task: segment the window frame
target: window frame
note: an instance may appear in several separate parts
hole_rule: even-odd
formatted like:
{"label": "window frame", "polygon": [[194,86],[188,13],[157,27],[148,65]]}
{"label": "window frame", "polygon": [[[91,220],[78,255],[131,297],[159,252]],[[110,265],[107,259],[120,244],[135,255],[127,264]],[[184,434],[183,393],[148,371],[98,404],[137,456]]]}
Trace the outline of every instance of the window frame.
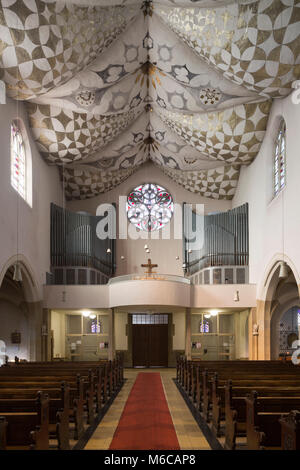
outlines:
{"label": "window frame", "polygon": [[286,134],[286,124],[284,119],[282,118],[279,125],[277,132],[276,137],[274,148],[273,161],[273,197],[276,197],[286,186],[286,145],[287,141]]}
{"label": "window frame", "polygon": [[[10,124],[10,184],[14,191],[32,208],[32,159],[31,150],[27,133],[23,121],[18,118],[12,120]],[[13,126],[21,138],[21,145],[23,149],[24,161],[24,191],[19,191],[19,181],[18,185],[14,184],[13,178],[13,174],[15,159],[14,155],[16,155],[14,150],[13,139]]]}

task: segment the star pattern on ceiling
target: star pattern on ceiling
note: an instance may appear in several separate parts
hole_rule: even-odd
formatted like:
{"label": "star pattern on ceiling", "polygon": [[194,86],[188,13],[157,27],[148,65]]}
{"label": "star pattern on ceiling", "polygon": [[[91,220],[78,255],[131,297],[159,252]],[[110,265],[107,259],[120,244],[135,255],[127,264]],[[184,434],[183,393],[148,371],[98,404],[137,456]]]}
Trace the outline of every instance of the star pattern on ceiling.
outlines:
{"label": "star pattern on ceiling", "polygon": [[47,164],[59,166],[67,199],[88,199],[115,187],[131,175],[149,159],[174,181],[190,191],[216,199],[231,199],[234,195],[241,165],[249,165],[257,156],[266,131],[269,113],[274,99],[288,96],[294,81],[300,78],[300,0],[153,0],[0,0],[0,79],[6,83],[8,96],[25,102],[33,137]]}

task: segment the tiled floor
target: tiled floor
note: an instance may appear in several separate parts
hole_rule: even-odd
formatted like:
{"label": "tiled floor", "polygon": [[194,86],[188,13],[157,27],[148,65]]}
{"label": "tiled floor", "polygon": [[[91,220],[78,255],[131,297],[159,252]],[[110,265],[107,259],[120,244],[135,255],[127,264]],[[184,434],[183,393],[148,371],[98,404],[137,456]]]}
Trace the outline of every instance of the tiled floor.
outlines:
{"label": "tiled floor", "polygon": [[95,431],[93,435],[84,448],[88,450],[105,450],[109,448],[111,442],[127,399],[136,377],[139,372],[160,372],[167,400],[180,446],[181,449],[188,450],[209,450],[210,448],[206,440],[185,403],[172,379],[176,374],[176,369],[125,369],[125,374],[126,381],[114,402]]}

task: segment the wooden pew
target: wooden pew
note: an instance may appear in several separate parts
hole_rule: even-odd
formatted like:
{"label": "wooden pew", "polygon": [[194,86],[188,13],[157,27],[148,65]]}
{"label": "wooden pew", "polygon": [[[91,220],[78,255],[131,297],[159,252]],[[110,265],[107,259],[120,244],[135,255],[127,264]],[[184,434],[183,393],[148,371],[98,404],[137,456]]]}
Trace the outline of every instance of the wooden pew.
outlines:
{"label": "wooden pew", "polygon": [[[31,393],[38,388],[47,390],[54,394],[54,390],[57,389],[59,381],[64,380],[70,384],[69,395],[69,400],[70,418],[74,421],[75,427],[74,438],[79,439],[84,430],[84,408],[86,409],[87,415],[87,423],[91,424],[95,417],[95,413],[99,413],[109,398],[116,392],[123,382],[123,358],[121,354],[113,361],[102,361],[92,362],[88,361],[81,363],[67,362],[13,363],[0,368],[0,397],[2,391],[9,386],[23,389],[25,394]],[[57,439],[61,448],[68,448],[65,438],[66,434],[65,430],[66,426],[65,413],[57,415]],[[50,409],[51,421],[53,421],[53,416]]]}
{"label": "wooden pew", "polygon": [[[17,368],[18,372],[26,374],[31,373],[38,369],[40,375],[45,374],[54,369],[56,374],[64,374],[70,372],[73,374],[78,372],[83,376],[88,384],[85,391],[88,415],[88,420],[90,424],[92,423],[94,418],[93,405],[94,398],[96,401],[96,407],[98,411],[107,401],[109,396],[112,395],[115,390],[121,386],[123,380],[119,381],[118,378],[116,368],[120,367],[117,363],[112,366],[110,365],[110,361],[102,361],[100,362],[79,362],[74,364],[74,362],[65,362],[55,363],[51,362],[43,363],[21,363],[13,364],[6,369],[11,373]],[[123,371],[121,370],[118,376],[123,377]],[[90,378],[94,374],[94,380]],[[114,381],[113,380],[113,374],[115,374]],[[89,392],[86,394],[86,389]]]}
{"label": "wooden pew", "polygon": [[[231,396],[242,393],[246,396],[253,388],[258,387],[259,390],[263,388],[267,390],[272,389],[285,389],[298,387],[300,391],[300,377],[284,376],[274,374],[267,376],[265,374],[261,375],[257,374],[247,374],[247,377],[242,374],[230,380],[230,388]],[[226,379],[219,380],[217,372],[212,380],[212,428],[217,436],[221,435],[220,423],[223,419],[227,423],[225,414],[226,412],[226,404],[225,400],[226,396],[226,388],[228,385],[228,380]]]}
{"label": "wooden pew", "polygon": [[5,418],[6,417],[0,416],[0,450],[5,450],[6,446],[6,434],[7,422]]}
{"label": "wooden pew", "polygon": [[5,436],[1,442],[5,449],[26,449],[45,450],[49,449],[49,399],[47,395],[39,392],[36,399],[20,400],[0,400],[0,415],[2,418],[2,424],[5,423]]}
{"label": "wooden pew", "polygon": [[292,410],[288,415],[279,419],[281,427],[281,450],[300,450],[300,412],[297,410]]}
{"label": "wooden pew", "polygon": [[[225,449],[230,450],[234,450],[236,447],[236,437],[246,436],[247,417],[245,397],[251,393],[252,389],[248,387],[233,387],[231,381],[228,381],[225,391]],[[294,387],[284,388],[284,381],[281,386],[268,388],[264,388],[260,387],[259,392],[260,395],[272,397],[280,395],[292,397],[294,396],[298,397],[300,394],[300,387]]]}
{"label": "wooden pew", "polygon": [[[84,431],[84,408],[86,401],[84,395],[84,378],[79,375],[73,376],[63,376],[65,377],[69,387],[69,417],[74,423],[74,439],[79,439]],[[36,371],[35,375],[30,374],[20,375],[16,375],[14,381],[12,381],[12,376],[8,381],[6,377],[1,376],[0,389],[0,393],[3,388],[9,388],[13,391],[19,389],[35,390],[37,389],[41,390],[60,389],[61,385],[61,382],[59,378],[51,376],[44,376],[40,377]]]}
{"label": "wooden pew", "polygon": [[[271,386],[274,381],[285,381],[287,385],[300,384],[300,375],[298,369],[285,371],[274,369],[267,372],[263,369],[263,370],[230,370],[224,371],[219,371],[211,374],[206,369],[202,374],[202,392],[203,414],[206,420],[210,421],[210,410],[214,407],[212,406],[219,407],[219,416],[222,409],[223,416],[225,412],[225,395],[224,391],[227,380],[231,378],[236,384],[240,383],[246,385],[251,385],[255,386],[256,381],[269,380]],[[217,418],[215,416],[214,421],[214,425],[216,429],[219,429]],[[217,396],[219,391],[220,396],[214,397],[214,393]],[[219,387],[217,392],[217,387]]]}
{"label": "wooden pew", "polygon": [[[57,439],[57,448],[60,450],[70,450],[69,437],[69,418],[70,414],[69,410],[70,400],[70,389],[69,384],[62,382],[60,388],[53,388],[43,389],[43,393],[46,393],[49,397],[49,439]],[[19,383],[13,384],[13,388],[0,388],[0,405],[2,401],[11,400],[12,403],[17,400],[19,401],[31,399],[37,396],[39,390],[39,386],[32,388],[21,388],[23,383]]]}
{"label": "wooden pew", "polygon": [[259,397],[257,391],[252,391],[250,395],[245,399],[247,410],[247,425],[246,429],[247,437],[247,448],[250,450],[273,449],[281,449],[281,426],[280,419],[282,416],[286,416],[292,411],[300,407],[300,396],[296,397],[279,396],[277,397]]}

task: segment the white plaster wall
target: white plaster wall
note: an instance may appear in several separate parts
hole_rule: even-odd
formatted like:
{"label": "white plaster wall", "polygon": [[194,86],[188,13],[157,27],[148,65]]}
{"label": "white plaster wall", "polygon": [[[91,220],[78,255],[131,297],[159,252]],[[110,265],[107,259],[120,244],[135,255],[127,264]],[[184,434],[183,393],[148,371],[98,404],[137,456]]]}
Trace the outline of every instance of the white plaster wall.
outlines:
{"label": "white plaster wall", "polygon": [[[24,104],[7,98],[7,104],[0,106],[0,160],[1,164],[0,179],[0,232],[1,236],[0,251],[0,274],[9,259],[17,254],[17,203],[19,216],[19,252],[26,258],[34,273],[35,279],[38,285],[38,293],[40,300],[42,297],[42,285],[45,281],[45,272],[49,271],[50,257],[50,203],[53,202],[59,205],[63,205],[62,187],[60,183],[57,167],[48,166],[41,157],[31,136]],[[10,183],[10,125],[12,120],[17,118],[22,119],[26,128],[32,155],[32,208],[23,200],[12,187]]]}
{"label": "white plaster wall", "polygon": [[[131,239],[121,239],[117,237],[116,249],[117,261],[117,270],[116,275],[139,273],[145,271],[140,265],[146,262],[149,256],[154,263],[159,265],[156,271],[165,274],[169,274],[182,275],[182,240],[174,239],[174,218],[173,216],[170,227],[171,238],[161,240],[153,239],[157,235],[161,236],[161,231],[151,233],[152,240],[147,239],[148,233],[144,232],[140,232],[144,238],[135,240]],[[182,202],[204,204],[205,213],[217,211],[225,211],[231,208],[231,201],[221,201],[205,198],[190,192],[174,182],[164,174],[161,170],[150,163],[147,163],[118,187],[104,194],[94,198],[83,201],[72,201],[68,202],[67,206],[70,210],[77,211],[86,211],[95,215],[98,205],[105,203],[116,203],[119,209],[119,196],[127,197],[130,191],[141,183],[153,182],[161,185],[171,192],[175,203],[182,204]],[[145,253],[144,246],[146,243],[152,251],[149,255]],[[126,212],[126,208],[124,205],[121,211],[127,225]],[[123,254],[127,260],[121,262],[120,258]],[[124,233],[124,223],[120,225]],[[179,256],[180,260],[176,260],[176,256]]]}
{"label": "white plaster wall", "polygon": [[185,350],[185,340],[186,322],[185,311],[181,311],[183,312],[173,312],[173,323],[174,327],[173,346],[173,350]]}
{"label": "white plaster wall", "polygon": [[128,322],[128,315],[127,313],[115,312],[115,349],[118,350],[128,350],[128,338],[126,334],[126,326]]}
{"label": "white plaster wall", "polygon": [[51,329],[53,332],[53,338],[54,342],[53,355],[55,357],[65,357],[65,350],[66,336],[65,338],[66,332],[65,323],[66,321],[64,313],[52,311],[51,314]]}
{"label": "white plaster wall", "polygon": [[249,356],[248,347],[248,331],[247,324],[248,320],[249,310],[244,310],[240,312],[235,312],[234,316],[235,326],[235,355],[236,359],[242,358],[246,358]]}
{"label": "white plaster wall", "polygon": [[[299,235],[300,231],[299,188],[300,163],[299,150],[300,106],[292,103],[291,97],[274,101],[269,119],[267,131],[264,141],[258,156],[250,166],[242,168],[238,186],[233,202],[233,208],[247,202],[249,203],[249,224],[250,264],[249,269],[250,283],[257,283],[258,293],[264,281],[267,267],[271,268],[273,258],[282,259],[283,250],[285,259],[292,264],[299,279],[300,267],[300,252]],[[286,187],[274,199],[272,195],[273,187],[273,161],[275,142],[280,116],[283,116],[286,122],[287,130],[286,181]]]}
{"label": "white plaster wall", "polygon": [[[29,326],[28,319],[24,312],[17,306],[12,303],[5,300],[0,300],[1,323],[0,330],[0,340],[4,341],[6,345],[6,355],[8,355],[10,361],[14,361],[15,356],[17,356],[21,359],[25,359],[29,360]],[[13,344],[11,341],[11,333],[15,332],[16,331],[21,332],[21,344]]]}

